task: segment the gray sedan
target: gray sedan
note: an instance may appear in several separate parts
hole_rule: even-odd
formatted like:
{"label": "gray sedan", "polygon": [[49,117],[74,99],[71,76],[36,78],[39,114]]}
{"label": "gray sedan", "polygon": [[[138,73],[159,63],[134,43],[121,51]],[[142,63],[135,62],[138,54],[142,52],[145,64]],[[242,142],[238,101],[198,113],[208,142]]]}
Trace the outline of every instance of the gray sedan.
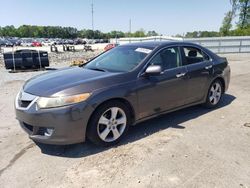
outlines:
{"label": "gray sedan", "polygon": [[36,77],[26,82],[17,96],[15,102],[16,112],[16,116],[22,127],[28,134],[31,139],[35,141],[50,144],[70,144],[84,142],[87,138],[94,143],[100,145],[107,146],[115,144],[120,141],[128,130],[129,126],[166,113],[194,105],[201,104],[209,108],[213,108],[217,106],[228,87],[230,79],[230,68],[226,59],[218,56],[207,49],[195,44],[180,42],[147,42],[145,43],[136,43],[119,46],[94,58],[84,66],[71,68],[67,68],[47,73]]}

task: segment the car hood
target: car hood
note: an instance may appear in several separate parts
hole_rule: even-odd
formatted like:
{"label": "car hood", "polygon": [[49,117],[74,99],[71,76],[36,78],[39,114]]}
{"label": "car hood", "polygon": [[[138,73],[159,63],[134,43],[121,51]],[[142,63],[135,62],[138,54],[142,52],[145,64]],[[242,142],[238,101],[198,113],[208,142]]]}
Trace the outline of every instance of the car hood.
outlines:
{"label": "car hood", "polygon": [[125,78],[123,77],[124,73],[117,73],[97,71],[93,70],[85,69],[81,67],[74,67],[72,68],[67,68],[59,70],[53,71],[34,77],[26,82],[23,88],[25,92],[38,96],[48,97],[55,96],[62,96],[78,94],[88,92],[92,92],[99,89],[123,82]]}

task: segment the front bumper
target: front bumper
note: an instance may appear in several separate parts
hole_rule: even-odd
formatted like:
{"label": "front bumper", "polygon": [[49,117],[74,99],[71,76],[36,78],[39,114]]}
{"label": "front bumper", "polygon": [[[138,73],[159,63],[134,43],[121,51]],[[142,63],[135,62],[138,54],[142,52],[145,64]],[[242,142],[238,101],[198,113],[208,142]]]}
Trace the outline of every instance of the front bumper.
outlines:
{"label": "front bumper", "polygon": [[[55,108],[47,109],[38,109],[35,102],[27,109],[18,108],[16,103],[16,117],[19,121],[21,126],[28,134],[31,139],[38,142],[47,144],[64,145],[78,143],[85,141],[86,133],[86,128],[90,117],[94,109],[85,102],[83,102],[67,106]],[[52,130],[52,134],[48,136],[46,132],[47,128],[48,129]]]}

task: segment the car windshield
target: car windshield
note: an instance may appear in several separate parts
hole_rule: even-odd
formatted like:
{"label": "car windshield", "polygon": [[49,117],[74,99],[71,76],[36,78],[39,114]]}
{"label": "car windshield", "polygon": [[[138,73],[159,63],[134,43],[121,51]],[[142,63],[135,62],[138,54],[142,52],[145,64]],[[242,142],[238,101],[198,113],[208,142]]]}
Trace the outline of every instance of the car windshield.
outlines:
{"label": "car windshield", "polygon": [[119,72],[128,72],[133,69],[138,65],[139,65],[142,60],[153,50],[149,48],[145,48],[130,46],[120,46],[110,50],[107,52],[102,54],[88,63],[85,67],[85,68],[90,69],[102,71]]}

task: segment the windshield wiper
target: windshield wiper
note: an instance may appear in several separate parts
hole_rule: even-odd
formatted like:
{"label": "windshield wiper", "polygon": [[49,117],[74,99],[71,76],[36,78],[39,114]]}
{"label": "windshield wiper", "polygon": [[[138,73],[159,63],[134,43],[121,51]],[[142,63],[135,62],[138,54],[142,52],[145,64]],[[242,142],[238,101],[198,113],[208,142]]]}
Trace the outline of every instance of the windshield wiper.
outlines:
{"label": "windshield wiper", "polygon": [[106,72],[106,70],[99,68],[86,68],[88,69],[98,71]]}

